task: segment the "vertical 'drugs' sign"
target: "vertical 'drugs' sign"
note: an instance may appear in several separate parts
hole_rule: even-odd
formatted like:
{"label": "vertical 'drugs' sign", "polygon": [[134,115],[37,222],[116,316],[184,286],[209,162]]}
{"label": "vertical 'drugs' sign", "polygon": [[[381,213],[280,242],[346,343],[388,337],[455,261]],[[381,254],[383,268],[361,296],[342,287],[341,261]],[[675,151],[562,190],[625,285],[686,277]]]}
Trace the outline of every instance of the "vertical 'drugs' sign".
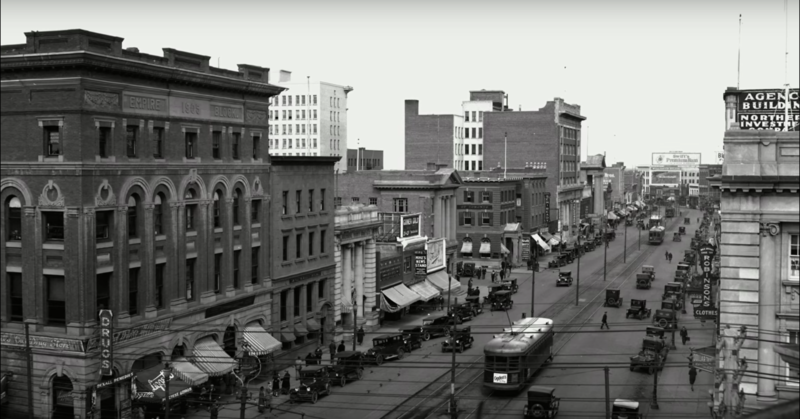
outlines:
{"label": "vertical 'drugs' sign", "polygon": [[113,330],[112,311],[103,309],[99,311],[100,331],[100,345],[101,375],[103,376],[108,376],[113,375]]}

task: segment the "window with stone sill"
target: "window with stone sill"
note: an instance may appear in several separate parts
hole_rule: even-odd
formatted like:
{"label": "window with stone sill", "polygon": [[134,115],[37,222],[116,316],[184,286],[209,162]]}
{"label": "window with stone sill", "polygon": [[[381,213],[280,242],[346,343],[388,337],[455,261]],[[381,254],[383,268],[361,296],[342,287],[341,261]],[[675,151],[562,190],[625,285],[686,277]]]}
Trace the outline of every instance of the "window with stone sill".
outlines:
{"label": "window with stone sill", "polygon": [[800,234],[790,234],[789,251],[789,280],[800,281]]}
{"label": "window with stone sill", "polygon": [[[786,380],[785,382],[787,386],[797,387],[800,386],[800,370],[791,366],[791,365],[785,362],[786,368]],[[798,330],[789,330],[788,333],[787,343],[797,345],[798,343]]]}

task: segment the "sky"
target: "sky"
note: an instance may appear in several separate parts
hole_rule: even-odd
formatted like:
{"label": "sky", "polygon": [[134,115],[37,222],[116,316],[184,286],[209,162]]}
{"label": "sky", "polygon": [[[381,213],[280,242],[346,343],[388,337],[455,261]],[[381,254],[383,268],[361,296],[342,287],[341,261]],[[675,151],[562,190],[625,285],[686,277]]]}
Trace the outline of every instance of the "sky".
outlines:
{"label": "sky", "polygon": [[[211,63],[234,71],[240,62],[292,72],[293,81],[316,80],[354,87],[348,98],[348,145],[384,150],[386,169],[404,168],[404,100],[419,99],[421,114],[459,114],[471,90],[505,90],[513,109],[536,110],[555,97],[580,106],[586,119],[582,132],[582,155],[606,153],[606,163],[624,162],[627,167],[650,164],[652,152],[667,151],[702,152],[704,163],[714,163],[715,151],[722,151],[724,105],[721,94],[729,86],[737,87],[737,54],[740,13],[742,17],[740,89],[781,88],[788,78],[791,87],[798,88],[799,0],[788,0],[788,13],[784,13],[784,0],[529,0],[523,1],[425,0],[382,1],[378,0],[205,1],[25,0],[1,0],[0,5],[0,44],[25,43],[24,32],[79,28],[125,38],[123,47],[137,47],[143,52],[161,56],[165,47],[211,56]],[[788,49],[788,73],[784,68]]]}

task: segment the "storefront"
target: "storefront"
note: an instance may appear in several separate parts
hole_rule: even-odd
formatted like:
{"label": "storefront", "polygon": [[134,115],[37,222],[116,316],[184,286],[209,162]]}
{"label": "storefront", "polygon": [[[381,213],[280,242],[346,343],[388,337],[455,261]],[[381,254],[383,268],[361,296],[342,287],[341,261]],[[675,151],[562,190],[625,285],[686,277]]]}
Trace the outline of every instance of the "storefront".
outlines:
{"label": "storefront", "polygon": [[422,297],[404,284],[399,284],[381,291],[381,310],[387,313],[397,313],[405,310],[412,304],[423,299]]}
{"label": "storefront", "polygon": [[191,385],[179,377],[173,369],[165,370],[163,365],[156,365],[147,369],[137,372],[131,383],[131,393],[133,400],[133,418],[146,419],[164,417],[166,407],[167,393],[169,400],[169,409],[170,415],[185,415],[188,409],[185,396],[192,392]]}
{"label": "storefront", "polygon": [[431,285],[439,290],[444,296],[449,292],[452,294],[457,294],[461,286],[460,282],[455,280],[444,270],[441,270],[427,274],[426,281]]}
{"label": "storefront", "polygon": [[96,385],[90,400],[91,405],[89,410],[93,413],[92,419],[116,419],[120,415],[125,416],[130,414],[131,403],[130,390],[131,380],[134,376],[133,372],[120,375],[115,372],[113,376],[103,378],[104,380]]}

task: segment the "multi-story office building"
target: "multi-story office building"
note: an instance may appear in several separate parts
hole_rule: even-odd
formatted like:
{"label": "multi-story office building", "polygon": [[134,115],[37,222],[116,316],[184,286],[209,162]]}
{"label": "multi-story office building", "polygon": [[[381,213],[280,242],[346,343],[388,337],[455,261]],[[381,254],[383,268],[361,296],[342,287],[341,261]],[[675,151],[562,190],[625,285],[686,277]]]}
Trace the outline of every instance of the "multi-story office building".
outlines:
{"label": "multi-story office building", "polygon": [[347,149],[347,172],[366,170],[383,170],[383,154],[384,156],[383,150],[368,150],[362,147],[357,149]]}
{"label": "multi-story office building", "polygon": [[722,171],[722,164],[701,164],[698,168],[698,192],[700,196],[709,197],[715,193],[710,187],[709,183],[709,179],[715,176],[721,175]]}
{"label": "multi-story office building", "polygon": [[623,162],[618,162],[613,165],[604,169],[603,185],[606,191],[610,190],[608,189],[609,184],[611,193],[607,197],[611,203],[619,204],[624,202],[625,192],[624,174],[625,170],[625,166]]}
{"label": "multi-story office building", "polygon": [[[342,157],[346,155],[348,138],[347,133],[347,96],[354,88],[325,82],[283,82],[278,84],[287,89],[272,100],[272,107],[269,115],[270,151],[271,155],[290,156],[327,156]],[[343,173],[347,170],[346,162],[343,158],[334,165],[334,170]]]}
{"label": "multi-story office building", "polygon": [[469,171],[491,170],[500,167],[533,167],[545,169],[547,174],[547,189],[552,201],[550,231],[566,232],[566,241],[572,241],[571,226],[577,226],[580,212],[579,205],[583,186],[580,182],[580,140],[581,124],[586,118],[580,114],[580,106],[568,104],[560,97],[548,102],[537,111],[512,111],[503,103],[507,95],[502,91],[481,91],[470,91],[470,100],[462,103],[462,113],[458,115],[420,115],[418,100],[405,100],[405,153],[406,169],[422,169],[429,163],[446,163],[458,170]]}

